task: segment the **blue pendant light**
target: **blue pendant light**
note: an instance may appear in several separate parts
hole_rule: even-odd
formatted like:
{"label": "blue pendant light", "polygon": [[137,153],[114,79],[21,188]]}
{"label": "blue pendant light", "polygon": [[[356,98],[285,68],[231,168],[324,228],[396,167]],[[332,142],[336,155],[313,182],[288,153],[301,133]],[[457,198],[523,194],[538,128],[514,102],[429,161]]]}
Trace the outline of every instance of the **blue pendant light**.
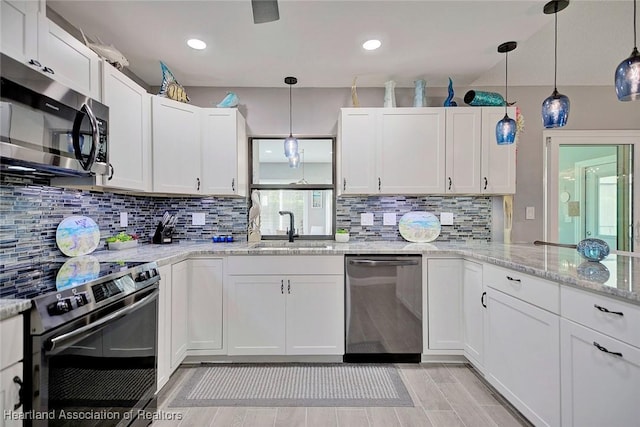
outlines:
{"label": "blue pendant light", "polygon": [[636,5],[636,0],[634,0],[633,18],[634,26],[634,47],[630,57],[622,61],[617,67],[615,75],[615,87],[617,96],[620,101],[640,100],[640,55],[637,47],[636,20],[637,16]]}
{"label": "blue pendant light", "polygon": [[504,100],[505,110],[505,117],[496,124],[496,140],[498,145],[507,145],[515,142],[517,126],[515,120],[509,117],[507,113],[508,99],[508,52],[513,51],[517,46],[517,42],[513,41],[511,41],[500,44],[497,49],[499,53],[505,53],[505,96]]}
{"label": "blue pendant light", "polygon": [[550,128],[562,127],[566,125],[570,108],[570,102],[568,97],[559,93],[557,89],[557,13],[565,9],[569,4],[569,0],[554,0],[549,2],[545,5],[543,10],[545,14],[555,14],[555,20],[554,67],[554,90],[551,96],[545,99],[542,104],[542,113],[543,127]]}
{"label": "blue pendant light", "polygon": [[286,77],[284,80],[285,83],[289,85],[289,107],[290,135],[285,139],[284,144],[284,151],[285,157],[290,158],[293,156],[298,154],[298,140],[292,136],[292,122],[291,103],[292,105],[291,96],[291,87],[297,83],[297,77]]}

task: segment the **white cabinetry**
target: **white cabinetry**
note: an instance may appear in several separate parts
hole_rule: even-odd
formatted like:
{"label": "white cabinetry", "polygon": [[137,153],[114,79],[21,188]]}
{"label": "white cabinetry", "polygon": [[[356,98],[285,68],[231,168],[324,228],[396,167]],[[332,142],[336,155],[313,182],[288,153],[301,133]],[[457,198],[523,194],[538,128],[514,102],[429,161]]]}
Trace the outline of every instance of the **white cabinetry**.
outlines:
{"label": "white cabinetry", "polygon": [[158,310],[158,330],[157,345],[158,349],[157,374],[157,392],[167,383],[172,372],[171,367],[171,307],[172,269],[171,265],[159,267],[160,280],[159,287]]}
{"label": "white cabinetry", "polygon": [[193,259],[188,261],[189,271],[188,285],[186,289],[188,297],[188,350],[222,350],[223,328],[223,264],[222,259]]}
{"label": "white cabinetry", "polygon": [[108,63],[103,63],[102,83],[103,103],[109,107],[109,159],[112,169],[110,178],[104,177],[103,184],[105,186],[130,190],[151,191],[151,185],[150,95],[140,86]]}
{"label": "white cabinetry", "polygon": [[202,110],[202,166],[203,192],[206,194],[246,196],[248,180],[248,146],[246,134],[246,121],[236,108],[207,108]]}
{"label": "white cabinetry", "polygon": [[188,343],[188,304],[189,270],[189,261],[187,260],[172,265],[171,280],[172,283],[170,296],[171,300],[171,346],[170,369],[172,373],[180,364],[185,357]]}
{"label": "white cabinetry", "polygon": [[[504,117],[504,107],[482,107],[482,157],[481,166],[482,178],[480,184],[482,193],[491,194],[514,194],[516,191],[516,144],[502,145],[498,145],[496,141],[495,130],[497,122]],[[508,110],[509,117],[515,120],[516,115],[516,111],[515,107],[509,107]]]}
{"label": "white cabinetry", "polygon": [[[19,315],[0,321],[0,335],[2,338],[2,347],[0,347],[0,403],[1,425],[9,427],[21,426],[22,422],[19,418],[23,410],[23,406],[15,407],[20,401],[20,384],[14,378],[21,382],[23,378],[23,316]],[[15,416],[11,417],[5,415],[13,412]],[[23,392],[28,393],[26,386]]]}
{"label": "white cabinetry", "polygon": [[484,325],[485,320],[486,294],[482,279],[482,265],[477,263],[465,260],[463,263],[463,290],[462,294],[463,316],[463,328],[464,354],[479,370],[483,371],[484,355],[484,336],[485,332]]}
{"label": "white cabinetry", "polygon": [[485,370],[488,381],[535,425],[560,426],[560,380],[559,315],[559,289],[558,285],[508,270],[485,264],[483,275],[487,296],[485,347]]}
{"label": "white cabinetry", "polygon": [[463,334],[462,323],[463,319],[462,304],[462,292],[463,286],[462,281],[463,259],[428,259],[427,264],[428,298],[428,350],[463,350]]}
{"label": "white cabinetry", "polygon": [[40,9],[44,7],[44,2],[29,0],[1,0],[0,5],[1,24],[0,37],[0,45],[3,53],[23,63],[28,63],[30,59],[38,59],[38,35],[39,29],[38,22]]}
{"label": "white cabinetry", "polygon": [[413,194],[442,193],[444,189],[444,134],[445,116],[443,108],[342,108],[340,119],[339,144],[340,159],[339,164],[340,182],[341,194]]}
{"label": "white cabinetry", "polygon": [[446,108],[446,184],[445,192],[450,193],[460,193],[467,194],[480,193],[481,141],[481,122],[482,112],[480,108]]}
{"label": "white cabinetry", "polygon": [[152,96],[153,174],[153,191],[163,193],[194,194],[201,194],[202,187],[200,137],[201,109],[197,107],[158,96]]}
{"label": "white cabinetry", "polygon": [[344,273],[343,258],[338,256],[289,256],[281,257],[269,256],[247,257],[236,256],[228,259],[229,279],[228,349],[230,355],[340,355],[344,353]]}
{"label": "white cabinetry", "polygon": [[640,316],[640,308],[602,296],[564,287],[561,290],[561,304],[563,317],[560,329],[562,390],[562,425],[568,427],[593,427],[600,426],[623,427],[636,425],[640,417],[640,408],[637,403],[637,397],[640,393],[640,334],[637,327]]}

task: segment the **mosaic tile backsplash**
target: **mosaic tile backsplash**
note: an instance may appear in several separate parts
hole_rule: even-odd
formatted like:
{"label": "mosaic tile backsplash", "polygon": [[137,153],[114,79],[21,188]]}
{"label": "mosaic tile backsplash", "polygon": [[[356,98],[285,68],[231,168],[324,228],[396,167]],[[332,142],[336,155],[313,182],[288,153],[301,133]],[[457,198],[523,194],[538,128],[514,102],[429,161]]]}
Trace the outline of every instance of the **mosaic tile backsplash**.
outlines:
{"label": "mosaic tile backsplash", "polygon": [[[178,216],[175,240],[209,240],[214,235],[232,235],[236,241],[247,241],[248,200],[244,198],[220,197],[201,198],[193,197],[158,197],[130,195],[51,187],[45,179],[25,178],[3,175],[0,181],[0,298],[21,294],[17,277],[38,277],[38,265],[65,258],[56,246],[55,235],[58,224],[67,216],[80,215],[91,217],[99,226],[101,233],[101,242],[97,250],[106,250],[105,239],[121,231],[138,234],[142,243],[149,243],[157,225],[165,211]],[[373,196],[369,197],[338,197],[337,202],[336,227],[350,230],[351,241],[402,240],[397,226],[382,226],[382,212],[396,212],[398,221],[406,211],[426,210],[437,215],[441,212],[453,212],[455,221],[455,226],[443,226],[439,241],[480,240],[490,241],[491,237],[491,197],[409,196]],[[205,226],[191,226],[191,216],[193,212],[206,213]],[[374,226],[360,225],[360,214],[364,212],[374,213]],[[128,212],[128,225],[125,229],[119,226],[120,212]]]}

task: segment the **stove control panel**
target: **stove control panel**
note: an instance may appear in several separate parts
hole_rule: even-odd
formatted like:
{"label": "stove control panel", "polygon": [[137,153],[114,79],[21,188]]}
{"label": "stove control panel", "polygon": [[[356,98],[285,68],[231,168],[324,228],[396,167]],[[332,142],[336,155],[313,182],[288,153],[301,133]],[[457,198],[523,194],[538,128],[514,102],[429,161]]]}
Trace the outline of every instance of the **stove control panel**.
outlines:
{"label": "stove control panel", "polygon": [[47,306],[47,312],[52,316],[61,315],[81,306],[88,304],[91,300],[88,292],[81,292],[77,293],[73,293],[71,296],[64,297],[60,294],[57,295],[57,301],[52,303]]}

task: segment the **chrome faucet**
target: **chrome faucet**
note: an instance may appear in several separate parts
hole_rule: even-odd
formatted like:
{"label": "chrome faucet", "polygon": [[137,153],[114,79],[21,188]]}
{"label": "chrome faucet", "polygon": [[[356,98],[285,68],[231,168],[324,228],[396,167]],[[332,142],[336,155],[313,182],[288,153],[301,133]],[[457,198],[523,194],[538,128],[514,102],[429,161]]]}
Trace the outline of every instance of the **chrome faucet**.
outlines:
{"label": "chrome faucet", "polygon": [[287,233],[289,242],[294,242],[294,237],[298,237],[298,235],[294,233],[294,216],[293,212],[289,211],[279,211],[280,216],[281,215],[289,215],[290,217],[290,225]]}

